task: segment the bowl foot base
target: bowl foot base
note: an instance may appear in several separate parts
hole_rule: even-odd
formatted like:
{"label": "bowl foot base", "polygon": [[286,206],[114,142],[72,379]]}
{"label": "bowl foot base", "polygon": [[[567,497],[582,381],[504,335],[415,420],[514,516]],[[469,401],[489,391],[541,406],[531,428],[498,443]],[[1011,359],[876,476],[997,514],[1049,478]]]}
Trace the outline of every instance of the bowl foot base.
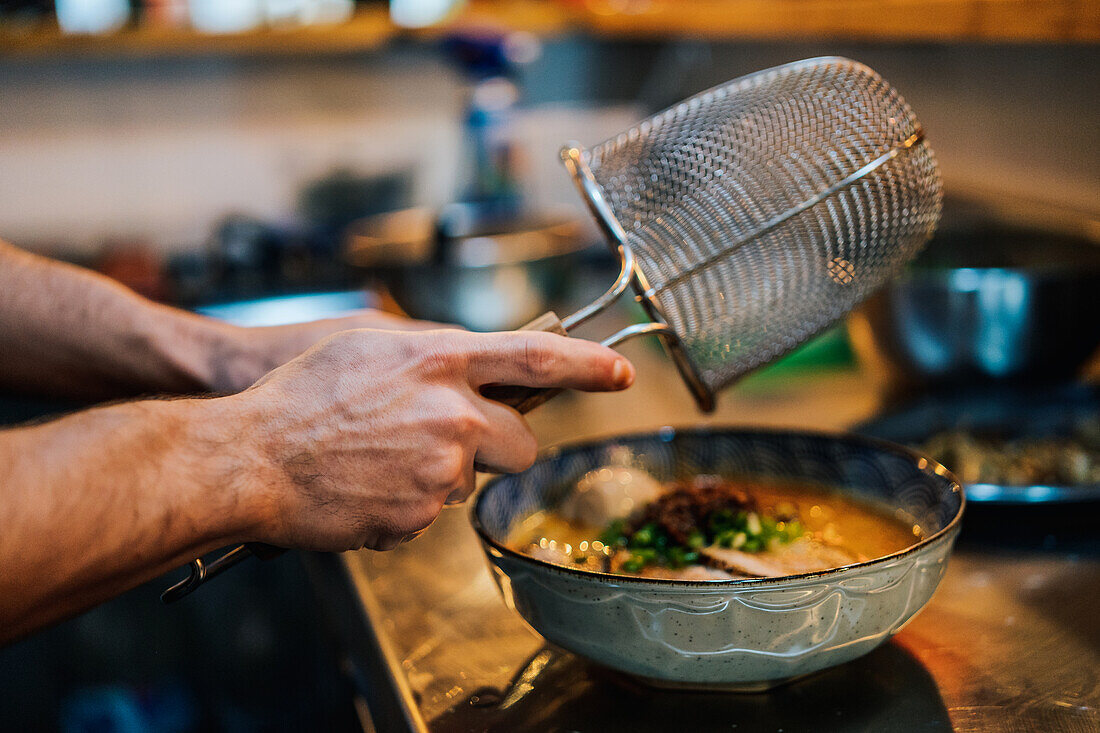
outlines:
{"label": "bowl foot base", "polygon": [[765,692],[812,676],[815,673],[810,673],[783,678],[759,681],[733,682],[710,682],[669,680],[622,673],[628,678],[650,687],[669,690],[711,692],[738,693],[748,694]]}

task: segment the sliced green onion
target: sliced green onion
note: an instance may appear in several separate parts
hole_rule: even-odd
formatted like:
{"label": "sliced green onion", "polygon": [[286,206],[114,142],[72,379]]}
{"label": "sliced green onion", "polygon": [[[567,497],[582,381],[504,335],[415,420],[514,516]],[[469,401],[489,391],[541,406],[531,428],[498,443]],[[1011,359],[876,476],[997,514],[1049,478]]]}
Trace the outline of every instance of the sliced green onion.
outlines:
{"label": "sliced green onion", "polygon": [[647,524],[636,531],[633,535],[630,541],[632,546],[643,547],[651,545],[654,539],[654,530],[655,528],[653,524]]}
{"label": "sliced green onion", "polygon": [[600,541],[609,546],[620,545],[626,544],[627,540],[624,534],[625,526],[625,520],[621,519],[616,519],[609,524],[599,537]]}

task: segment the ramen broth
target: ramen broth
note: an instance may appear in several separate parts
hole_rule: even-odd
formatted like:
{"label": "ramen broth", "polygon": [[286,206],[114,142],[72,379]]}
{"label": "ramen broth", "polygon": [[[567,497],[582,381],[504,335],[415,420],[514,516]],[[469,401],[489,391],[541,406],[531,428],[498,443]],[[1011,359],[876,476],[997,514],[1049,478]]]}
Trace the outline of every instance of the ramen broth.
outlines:
{"label": "ramen broth", "polygon": [[[781,575],[823,569],[877,558],[903,550],[923,538],[923,529],[913,522],[904,522],[888,510],[834,491],[809,485],[738,480],[727,482],[755,502],[754,512],[763,517],[796,517],[800,534],[785,547],[775,542],[753,553],[751,559],[765,560],[791,553],[791,547],[820,549],[815,564],[804,566],[798,563],[776,566],[786,570],[754,571],[719,565],[731,577],[751,577],[757,575]],[[530,515],[511,531],[507,544],[514,550],[562,565],[630,574],[619,565],[599,558],[599,553],[611,557],[622,548],[604,545],[599,539],[607,527],[564,517],[558,510],[543,510]],[[688,564],[696,569],[690,571],[653,569],[635,574],[688,579],[721,579],[722,575],[713,571],[707,578],[700,574],[701,566],[717,565],[704,549]],[[709,547],[722,550],[708,539]]]}

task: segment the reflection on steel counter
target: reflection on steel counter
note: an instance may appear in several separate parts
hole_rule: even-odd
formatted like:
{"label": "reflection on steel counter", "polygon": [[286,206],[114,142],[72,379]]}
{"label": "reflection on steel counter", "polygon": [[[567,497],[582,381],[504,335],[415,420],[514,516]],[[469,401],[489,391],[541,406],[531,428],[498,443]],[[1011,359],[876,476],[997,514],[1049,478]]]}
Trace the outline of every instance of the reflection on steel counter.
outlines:
{"label": "reflection on steel counter", "polygon": [[846,667],[825,671],[804,683],[782,687],[766,695],[695,695],[650,689],[552,647],[544,647],[531,657],[503,689],[485,687],[432,721],[432,728],[443,731],[493,730],[520,733],[552,729],[608,731],[627,728],[639,731],[697,730],[876,731],[903,729],[896,721],[907,721],[927,731],[950,730],[950,718],[934,679],[918,659],[898,644],[889,644]]}

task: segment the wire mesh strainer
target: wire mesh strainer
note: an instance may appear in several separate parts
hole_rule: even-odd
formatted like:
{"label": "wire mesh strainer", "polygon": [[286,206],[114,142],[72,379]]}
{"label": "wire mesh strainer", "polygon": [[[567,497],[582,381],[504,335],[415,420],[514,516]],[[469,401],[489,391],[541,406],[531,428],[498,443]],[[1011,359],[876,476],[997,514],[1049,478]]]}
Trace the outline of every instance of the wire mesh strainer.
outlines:
{"label": "wire mesh strainer", "polygon": [[[659,333],[702,410],[713,410],[716,392],[754,368],[778,358],[840,318],[902,268],[932,234],[941,208],[940,182],[932,153],[911,110],[897,92],[867,66],[843,58],[820,58],[796,62],[746,76],[700,93],[586,152],[574,144],[562,150],[563,159],[588,206],[623,261],[618,279],[602,297],[564,320],[547,313],[525,328],[564,333],[605,309],[632,286],[653,322],[629,326],[602,342],[612,346],[636,335]],[[241,546],[207,565],[194,560],[190,576],[161,596],[172,602],[252,553],[279,552],[261,545]],[[501,386],[484,392],[525,412],[545,400],[554,391]]]}
{"label": "wire mesh strainer", "polygon": [[749,371],[784,354],[840,318],[902,268],[932,235],[942,206],[940,182],[933,155],[910,108],[892,87],[867,66],[842,58],[820,58],[796,62],[746,76],[698,94],[586,152],[572,145],[561,152],[587,203],[615,247],[623,254],[624,270],[613,288],[600,300],[562,322],[566,330],[598,313],[632,284],[655,324],[610,338],[612,344],[638,332],[660,332],[702,410],[713,409],[715,393]]}

